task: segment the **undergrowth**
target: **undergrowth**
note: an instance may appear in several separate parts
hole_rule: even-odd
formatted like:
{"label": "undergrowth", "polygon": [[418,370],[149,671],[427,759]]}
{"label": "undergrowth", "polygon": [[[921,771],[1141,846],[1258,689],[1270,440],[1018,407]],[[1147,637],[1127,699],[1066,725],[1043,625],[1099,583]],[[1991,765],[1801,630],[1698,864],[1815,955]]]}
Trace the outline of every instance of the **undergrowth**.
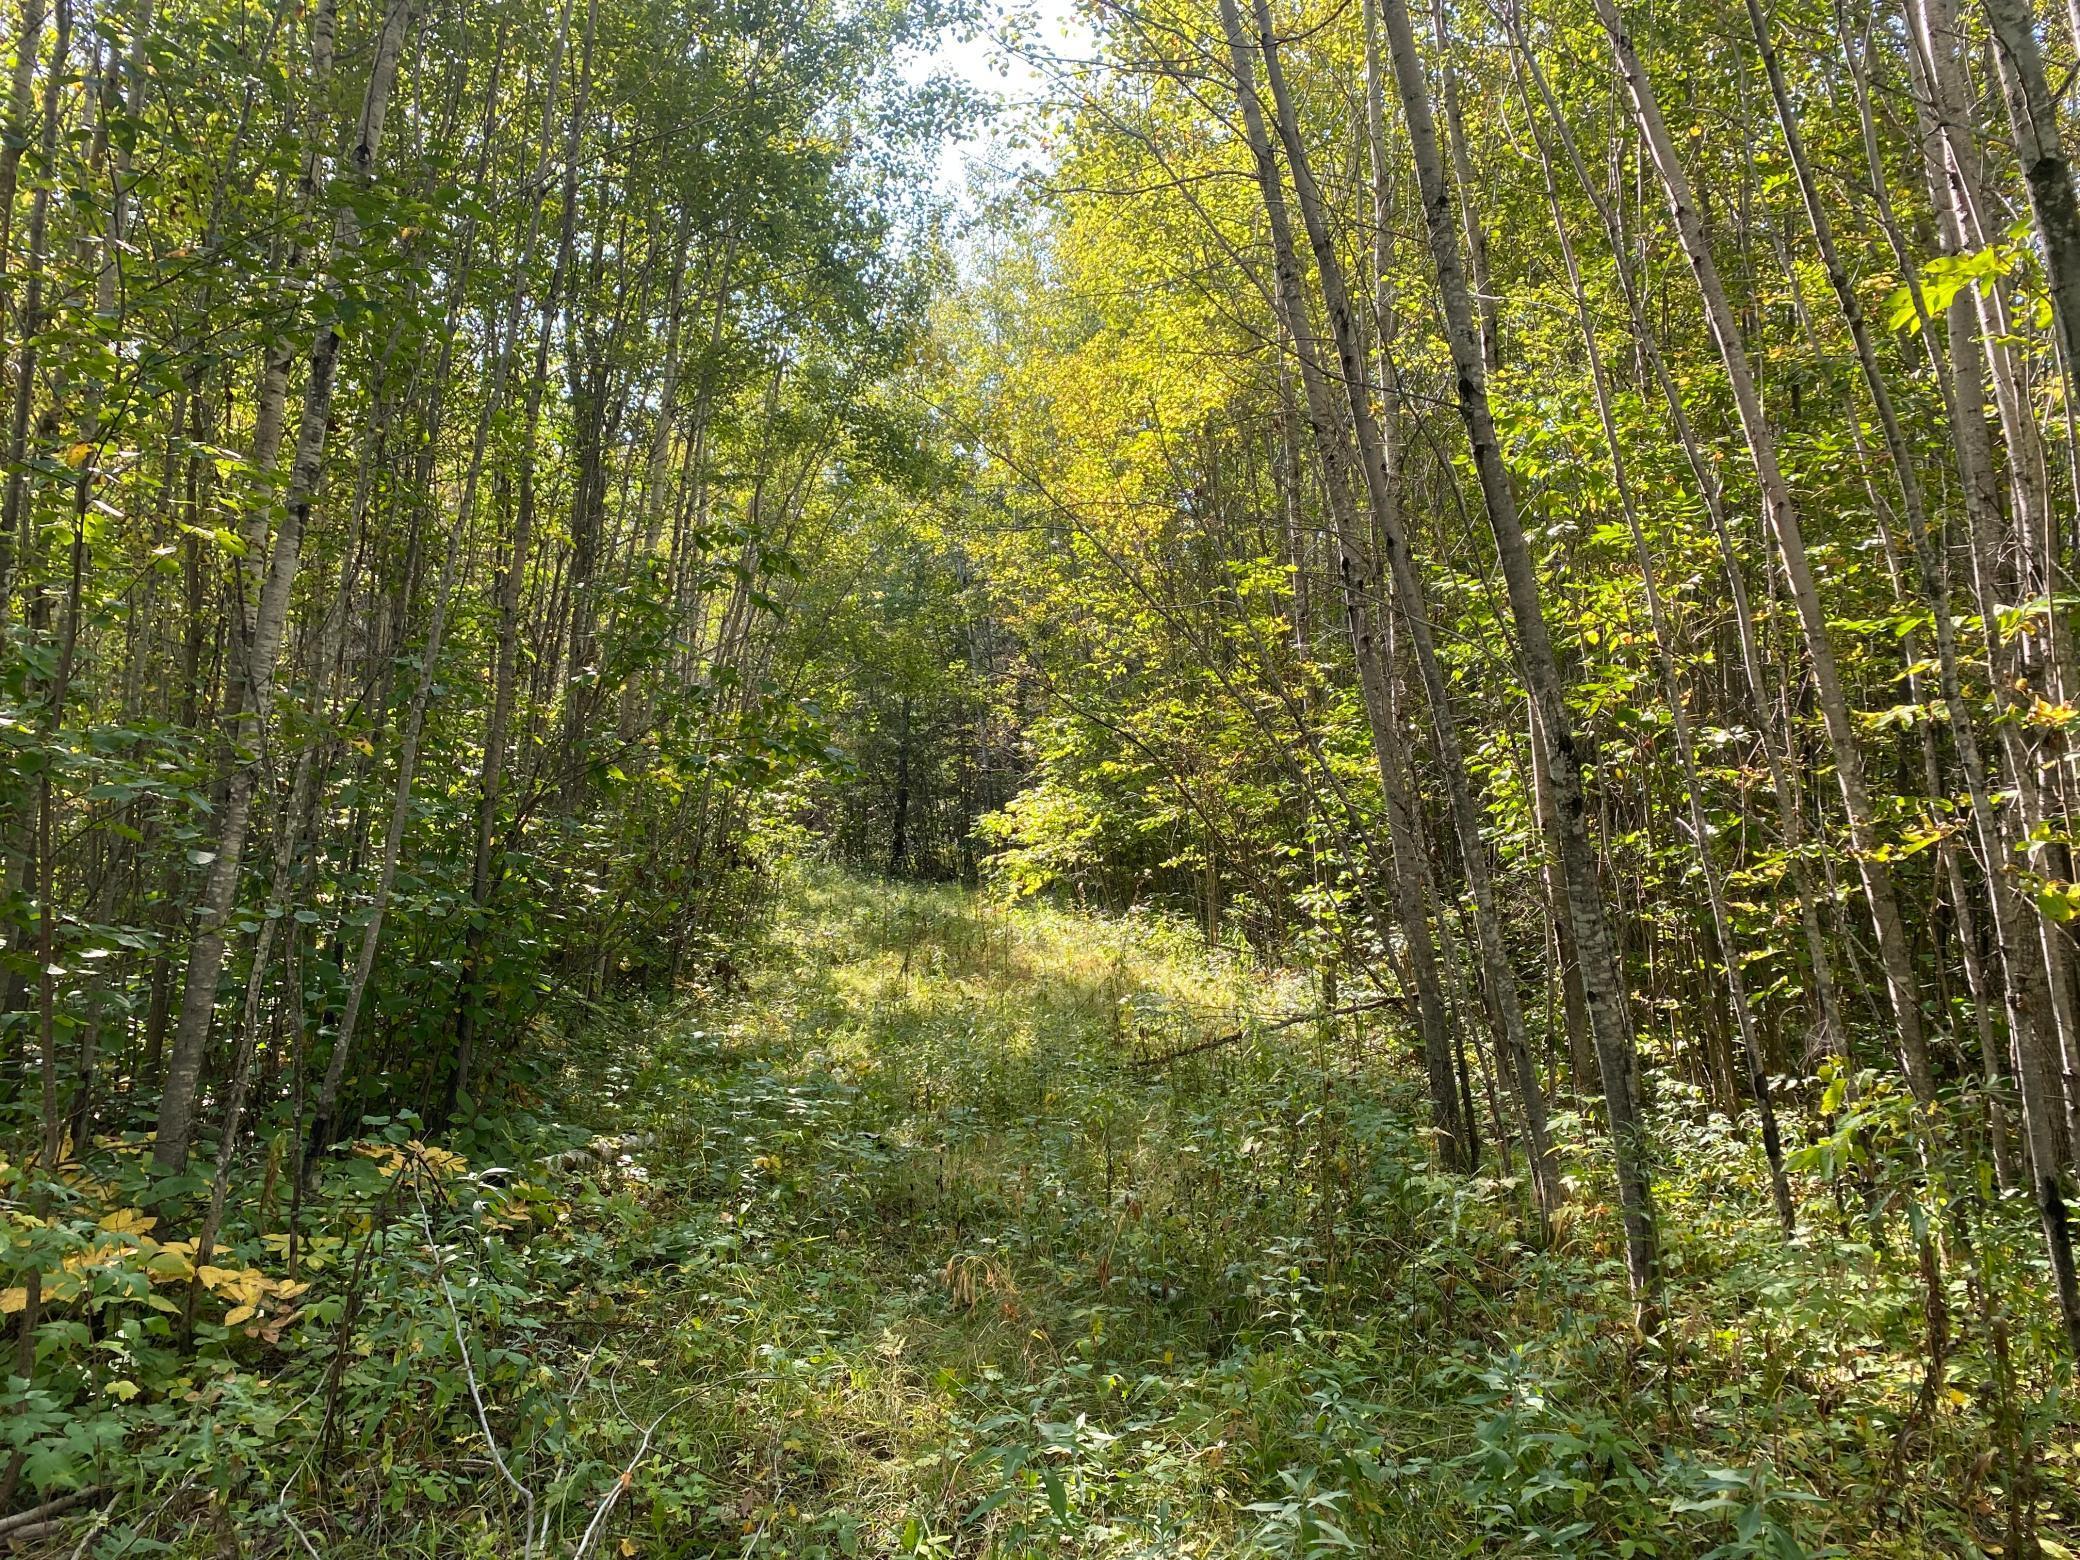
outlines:
{"label": "undergrowth", "polygon": [[73,1199],[41,1227],[14,1210],[10,1282],[47,1269],[37,1391],[15,1394],[7,1431],[38,1494],[92,1491],[51,1534],[52,1553],[376,1556],[1289,1556],[1458,1554],[1704,1556],[2059,1554],[2073,1528],[2075,1435],[2023,1288],[2038,1282],[2026,1212],[1975,1187],[1955,1201],[1873,1171],[1885,1097],[1841,1088],[1801,1123],[1801,1237],[1777,1237],[1750,1136],[1670,1089],[1656,1101],[1668,1259],[1667,1325],[1650,1338],[1637,1330],[1594,1144],[1565,1116],[1572,1195],[1549,1245],[1533,1245],[1524,1182],[1494,1160],[1474,1179],[1434,1172],[1403,1046],[1374,1021],[1285,1028],[1162,1058],[1316,1000],[1301,980],[1210,952],[1185,928],[824,875],[799,880],[695,1001],[608,1009],[539,1040],[546,1066],[528,1107],[428,1148],[411,1119],[376,1121],[297,1198],[274,1141],[202,1275],[175,1230],[183,1189],[150,1185],[141,1141],[100,1143],[68,1177]]}

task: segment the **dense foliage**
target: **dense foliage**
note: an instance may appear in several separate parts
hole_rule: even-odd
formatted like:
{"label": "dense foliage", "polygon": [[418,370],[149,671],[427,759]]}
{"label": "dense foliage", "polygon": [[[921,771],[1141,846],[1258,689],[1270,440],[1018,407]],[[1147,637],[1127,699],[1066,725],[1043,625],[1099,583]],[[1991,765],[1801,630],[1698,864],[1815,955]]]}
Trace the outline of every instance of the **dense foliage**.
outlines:
{"label": "dense foliage", "polygon": [[[258,1237],[317,1187],[335,1141],[400,1110],[462,1135],[487,1100],[525,1099],[538,1064],[530,1039],[546,1008],[617,985],[706,975],[733,914],[758,893],[747,831],[763,797],[829,752],[828,733],[794,687],[807,646],[784,630],[822,540],[935,480],[891,382],[908,357],[932,269],[931,212],[908,189],[960,99],[903,69],[943,19],[926,8],[882,5],[418,4],[31,3],[8,16],[13,81],[0,166],[0,419],[7,471],[0,520],[0,814],[7,927],[0,1040],[14,1147],[7,1176],[15,1397],[0,1502],[89,1482],[162,1408],[110,1422],[106,1352],[119,1337],[198,1347],[223,1315],[262,1328],[305,1280],[262,1291],[213,1258],[234,1229]],[[158,1222],[184,1238],[154,1273],[192,1279],[182,1299],[100,1288],[98,1242]]]}
{"label": "dense foliage", "polygon": [[[2056,1553],[2080,1519],[2068,1469],[2080,1300],[2069,1205],[2080,1155],[2080,876],[2074,865],[2080,328],[2080,17],[2006,0],[1439,3],[1188,0],[1098,6],[1086,58],[1012,39],[1053,86],[1020,176],[979,192],[961,232],[920,184],[966,95],[915,66],[962,8],[834,0],[20,2],[0,142],[0,1101],[11,1366],[0,1502],[33,1537],[125,1554],[208,1520],[219,1548],[623,1552],[1414,1552],[1424,1542],[1542,1554]],[[972,1319],[974,1355],[937,1361],[938,1416],[906,1429],[905,1330],[928,1303]],[[855,1492],[803,1434],[756,1445],[730,1415],[795,1417],[850,1382]],[[986,901],[804,872],[808,860],[981,887]],[[793,1386],[728,1407],[713,1374]]]}
{"label": "dense foliage", "polygon": [[[1042,236],[998,254],[941,314],[962,365],[951,417],[975,457],[973,549],[1046,700],[1030,723],[1031,781],[985,828],[1012,885],[1062,885],[1105,905],[1164,898],[1222,937],[1312,964],[1330,1009],[1360,986],[1393,996],[1423,1075],[1441,1164],[1521,1166],[1527,1229],[1563,1228],[1585,1199],[1622,1222],[1628,1281],[1646,1336],[1665,1339],[1696,1189],[1685,1146],[1702,1122],[1739,1121],[1784,1239],[1809,1241],[1817,1206],[1858,1202],[1881,1262],[1924,1297],[1914,1331],[1923,1395],[1901,1442],[1963,1381],[1996,1447],[2022,1400],[2056,1409],[2080,1336],[2070,1217],[2080,976],[2071,930],[2073,365],[2080,362],[2080,236],[2069,164],[2074,19],[2010,4],[1449,7],[1189,4],[1106,7],[1091,63],[1062,67]],[[1586,1187],[1565,1169],[1572,1107],[1601,1117],[1606,1170]],[[2010,1489],[2005,1546],[2035,1544],[2026,1499]]]}

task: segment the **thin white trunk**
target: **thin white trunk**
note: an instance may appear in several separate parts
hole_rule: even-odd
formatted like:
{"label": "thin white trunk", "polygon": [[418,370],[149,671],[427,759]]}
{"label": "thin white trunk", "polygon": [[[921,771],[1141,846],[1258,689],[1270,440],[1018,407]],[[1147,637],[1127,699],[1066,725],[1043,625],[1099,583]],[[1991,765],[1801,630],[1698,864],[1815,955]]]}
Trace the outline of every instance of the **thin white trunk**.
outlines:
{"label": "thin white trunk", "polygon": [[1378,571],[1359,535],[1351,489],[1353,459],[1349,437],[1324,374],[1320,344],[1313,331],[1283,189],[1258,100],[1248,45],[1235,0],[1220,0],[1240,107],[1273,237],[1277,309],[1298,360],[1311,427],[1323,467],[1325,495],[1338,541],[1338,568],[1352,648],[1388,814],[1388,837],[1393,860],[1392,885],[1407,947],[1407,965],[1414,985],[1433,1119],[1447,1164],[1462,1169],[1470,1163],[1468,1124],[1462,1120],[1422,868],[1414,836],[1415,815],[1402,770],[1393,757],[1400,743],[1391,721],[1392,698],[1375,605],[1380,595]]}
{"label": "thin white trunk", "polygon": [[1745,581],[1727,520],[1718,478],[1696,435],[1682,395],[1660,349],[1623,230],[1621,213],[1596,186],[1513,8],[1509,16],[1519,58],[1535,88],[1581,189],[1599,214],[1632,326],[1634,345],[1659,390],[1710,521],[1731,600],[1733,619],[1741,651],[1741,670],[1758,743],[1770,775],[1772,794],[1798,900],[1819,1025],[1819,1050],[1824,1054],[1846,1054],[1847,1042],[1833,960],[1817,910],[1825,895],[1813,879],[1806,857],[1805,826],[1791,769],[1774,733],[1773,704]]}
{"label": "thin white trunk", "polygon": [[1733,395],[1771,529],[1798,617],[1847,817],[1851,841],[1874,926],[1904,1071],[1917,1101],[1927,1108],[1935,1102],[1935,1080],[1929,1057],[1912,952],[1890,867],[1883,858],[1864,773],[1862,748],[1837,665],[1826,617],[1808,561],[1800,514],[1777,460],[1775,437],[1764,412],[1735,315],[1720,278],[1688,178],[1663,119],[1658,100],[1614,0],[1595,0],[1596,11],[1608,34],[1648,152],[1667,197],[1679,241],[1693,272]]}
{"label": "thin white trunk", "polygon": [[[195,1122],[201,1067],[214,1011],[252,802],[267,734],[267,720],[304,531],[321,479],[340,345],[338,332],[328,324],[312,348],[301,427],[282,520],[276,532],[258,605],[241,698],[233,714],[234,732],[225,761],[229,770],[207,881],[200,901],[157,1125],[154,1160],[163,1171],[184,1169]],[[415,0],[388,0],[350,156],[354,179],[365,186],[373,181],[388,106],[415,11]],[[359,231],[351,206],[340,207],[333,242],[342,253],[355,247]]]}
{"label": "thin white trunk", "polygon": [[1688,824],[1720,951],[1721,964],[1746,1063],[1748,1089],[1756,1107],[1775,1207],[1786,1237],[1794,1233],[1796,1216],[1785,1167],[1780,1132],[1761,1038],[1742,967],[1743,959],[1713,841],[1714,832],[1704,811],[1695,742],[1674,650],[1674,632],[1658,585],[1654,560],[1642,527],[1612,403],[1603,356],[1545,144],[1533,123],[1549,204],[1590,373],[1593,398],[1611,466],[1613,481],[1641,575],[1664,695],[1671,715]]}

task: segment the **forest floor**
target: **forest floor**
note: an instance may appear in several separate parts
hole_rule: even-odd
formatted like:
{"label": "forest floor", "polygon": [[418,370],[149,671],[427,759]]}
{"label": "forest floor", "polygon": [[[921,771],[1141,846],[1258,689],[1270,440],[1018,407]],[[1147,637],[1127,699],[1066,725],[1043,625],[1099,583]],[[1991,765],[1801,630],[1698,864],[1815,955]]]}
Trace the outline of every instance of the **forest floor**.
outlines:
{"label": "forest floor", "polygon": [[1112,918],[830,875],[802,879],[719,972],[728,991],[668,1008],[618,1010],[574,1039],[541,1085],[538,1113],[620,1141],[603,1159],[514,1181],[464,1144],[473,1165],[414,1147],[417,1202],[393,1195],[395,1274],[372,1261],[329,1427],[314,1429],[324,1379],[269,1431],[256,1488],[212,1552],[297,1553],[344,1555],[1591,1555],[2003,1554],[2023,1517],[2051,1539],[2072,1503],[2055,1401],[2036,1422],[2025,1504],[2006,1494],[2004,1449],[1978,1429],[1986,1386],[1958,1369],[1927,1403],[1911,1265],[1853,1225],[1785,1247],[1771,1232],[1757,1151],[1722,1117],[1682,1127],[1687,1180],[1669,1190],[1672,1340],[1649,1345],[1635,1333],[1592,1144],[1570,1161],[1576,1200],[1553,1245],[1533,1251],[1516,1176],[1445,1177],[1430,1168],[1410,1066],[1371,1025],[1295,1025],[1165,1062],[1150,1059],[1318,1000],[1299,976],[1254,969],[1160,917]]}

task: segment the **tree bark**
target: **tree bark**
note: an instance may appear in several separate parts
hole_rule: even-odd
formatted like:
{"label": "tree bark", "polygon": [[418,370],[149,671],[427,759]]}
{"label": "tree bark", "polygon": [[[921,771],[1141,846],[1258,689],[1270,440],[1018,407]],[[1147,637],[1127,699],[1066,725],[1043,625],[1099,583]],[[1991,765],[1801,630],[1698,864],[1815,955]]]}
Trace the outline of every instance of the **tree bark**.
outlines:
{"label": "tree bark", "polygon": [[1581,962],[1582,985],[1603,1084],[1630,1280],[1644,1322],[1658,1323],[1660,1281],[1654,1208],[1627,997],[1586,821],[1584,763],[1540,598],[1537,576],[1493,423],[1485,377],[1424,70],[1404,0],[1381,0],[1381,13],[1410,140],[1455,378],[1458,410],[1467,434],[1514,624],[1519,664],[1545,743],[1571,928]]}
{"label": "tree bark", "polygon": [[[226,758],[225,790],[207,882],[199,905],[157,1123],[154,1162],[165,1172],[184,1169],[194,1127],[201,1072],[237,891],[239,870],[265,741],[275,675],[304,533],[322,475],[341,340],[335,324],[322,326],[311,353],[299,438],[284,513],[273,542],[258,605],[242,693]],[[365,188],[373,184],[386,115],[417,0],[387,0],[349,160],[354,180]],[[350,254],[359,234],[352,207],[343,205],[336,219],[334,250]]]}
{"label": "tree bark", "polygon": [[1634,117],[1667,197],[1678,238],[1699,287],[1709,325],[1729,381],[1788,588],[1792,596],[1826,729],[1865,897],[1870,908],[1905,1074],[1916,1099],[1926,1109],[1935,1102],[1935,1080],[1928,1050],[1913,955],[1889,865],[1883,858],[1867,786],[1862,748],[1836,662],[1830,632],[1807,556],[1799,509],[1778,464],[1775,441],[1754,382],[1737,319],[1723,287],[1687,175],[1675,151],[1650,81],[1613,0],[1594,0],[1634,107]]}
{"label": "tree bark", "polygon": [[1786,1237],[1795,1233],[1796,1213],[1785,1168],[1781,1138],[1764,1051],[1742,965],[1742,954],[1713,842],[1715,832],[1704,812],[1703,792],[1685,693],[1675,659],[1674,634],[1656,577],[1656,568],[1640,519],[1616,419],[1602,353],[1547,150],[1530,110],[1529,93],[1522,93],[1527,119],[1532,122],[1559,249],[1583,342],[1595,406],[1609,456],[1613,480],[1641,576],[1662,686],[1671,717],[1690,833],[1721,956],[1721,967],[1746,1063],[1748,1092],[1755,1106],[1777,1214]]}
{"label": "tree bark", "polygon": [[[469,1084],[484,1001],[483,966],[487,909],[497,881],[497,823],[505,783],[510,731],[517,693],[522,594],[532,549],[537,491],[537,452],[553,325],[574,250],[578,188],[578,154],[589,74],[581,77],[566,132],[558,247],[549,282],[537,305],[534,354],[523,413],[514,527],[503,569],[496,574],[498,630],[492,675],[492,700],[486,723],[471,870],[471,904],[457,994],[455,1051],[437,1117],[447,1120]],[[535,181],[544,182],[548,171],[558,85],[568,45],[572,0],[564,0],[545,94]],[[539,232],[540,206],[536,204],[523,245],[523,257],[531,263]],[[588,39],[597,4],[588,7]]]}

